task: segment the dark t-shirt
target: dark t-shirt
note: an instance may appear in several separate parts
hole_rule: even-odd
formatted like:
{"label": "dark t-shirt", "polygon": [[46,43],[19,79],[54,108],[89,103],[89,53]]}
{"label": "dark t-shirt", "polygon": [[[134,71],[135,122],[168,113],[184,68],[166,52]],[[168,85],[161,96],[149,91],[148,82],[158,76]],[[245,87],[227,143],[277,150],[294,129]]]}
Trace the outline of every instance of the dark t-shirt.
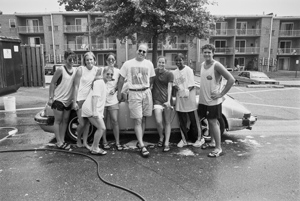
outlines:
{"label": "dark t-shirt", "polygon": [[163,103],[167,102],[168,94],[168,83],[171,82],[173,83],[174,79],[174,77],[173,73],[168,70],[165,70],[161,73],[160,73],[158,68],[156,68],[155,71],[156,76],[154,78],[152,93],[153,100],[153,104],[156,105],[163,105]]}

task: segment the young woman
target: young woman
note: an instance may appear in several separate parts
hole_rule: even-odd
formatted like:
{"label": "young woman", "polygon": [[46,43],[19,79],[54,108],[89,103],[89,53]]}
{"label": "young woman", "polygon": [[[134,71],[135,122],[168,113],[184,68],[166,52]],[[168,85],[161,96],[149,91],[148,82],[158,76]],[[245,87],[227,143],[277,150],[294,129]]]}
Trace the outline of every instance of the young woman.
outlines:
{"label": "young woman", "polygon": [[[103,74],[103,78],[105,76],[108,81],[107,83],[106,81],[107,93],[105,109],[105,122],[107,123],[108,119],[108,115],[110,118],[110,122],[111,122],[116,143],[116,149],[119,151],[123,150],[123,146],[120,144],[119,137],[119,125],[118,120],[119,106],[119,102],[118,100],[116,91],[117,91],[119,75],[119,69],[114,67],[116,62],[116,57],[114,53],[108,53],[107,57],[106,58],[107,67],[109,71],[105,74]],[[110,149],[110,146],[107,140],[106,136],[106,132],[104,132],[103,137],[103,148],[106,149]]]}
{"label": "young woman", "polygon": [[[165,64],[166,66],[167,60],[163,57],[159,57],[158,60],[157,67],[155,70],[156,75],[154,79],[152,93],[154,109],[154,112],[157,128],[159,135],[159,140],[157,146],[162,147],[164,142],[164,147],[163,151],[166,152],[170,150],[169,143],[170,136],[171,130],[171,118],[173,106],[172,108],[171,103],[171,96],[174,77],[173,73],[165,69]],[[165,142],[164,139],[163,131],[164,127],[163,122],[165,122]]]}
{"label": "young woman", "polygon": [[[87,119],[86,118],[82,118],[81,111],[82,106],[90,91],[94,80],[97,73],[98,69],[95,65],[95,56],[92,52],[88,52],[84,54],[84,66],[82,66],[78,67],[74,81],[74,91],[73,95],[74,99],[73,106],[74,108],[77,112],[78,120],[79,124],[77,128],[77,142],[76,146],[79,147],[85,147],[90,150],[90,148],[87,142],[89,128],[89,124]],[[83,143],[81,140],[82,134],[84,130],[83,141]]]}
{"label": "young woman", "polygon": [[49,96],[48,105],[53,109],[55,121],[54,119],[54,131],[57,142],[56,145],[58,148],[65,149],[70,149],[70,145],[64,141],[68,121],[71,109],[72,109],[72,102],[73,98],[72,95],[73,87],[73,83],[75,75],[75,71],[73,68],[73,64],[75,60],[75,53],[71,51],[66,51],[64,55],[66,65],[58,68],[54,74],[53,78],[52,78],[49,90]]}
{"label": "young woman", "polygon": [[[97,75],[93,84],[92,91],[91,89],[82,107],[82,117],[84,118],[88,118],[89,122],[97,128],[96,133],[95,131],[93,143],[90,149],[91,154],[98,155],[105,155],[107,152],[100,148],[99,147],[99,143],[104,132],[105,132],[106,128],[103,118],[104,118],[104,111],[106,100],[106,85],[105,83],[109,80],[111,80],[111,77],[105,77],[100,76],[100,70],[97,74]],[[108,74],[108,73],[112,74],[113,72],[111,69],[105,68],[103,72]]]}

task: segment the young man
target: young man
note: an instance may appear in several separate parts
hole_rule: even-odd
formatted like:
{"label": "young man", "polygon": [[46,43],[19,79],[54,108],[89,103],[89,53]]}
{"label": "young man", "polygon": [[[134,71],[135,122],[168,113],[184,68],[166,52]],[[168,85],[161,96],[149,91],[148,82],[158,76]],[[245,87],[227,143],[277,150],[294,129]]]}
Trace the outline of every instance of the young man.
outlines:
{"label": "young man", "polygon": [[65,62],[65,66],[58,68],[55,72],[50,84],[48,105],[53,109],[55,119],[54,122],[54,130],[55,136],[57,141],[56,146],[61,149],[70,149],[70,144],[66,143],[64,140],[70,113],[72,108],[72,104],[73,96],[72,98],[73,86],[73,79],[74,81],[76,71],[73,68],[74,61],[76,56],[74,52],[70,51],[66,51],[64,54]]}
{"label": "young man", "polygon": [[[235,79],[233,77],[222,64],[214,60],[213,57],[215,50],[214,45],[207,44],[202,47],[203,54],[205,61],[201,64],[201,68],[200,75],[201,76],[200,83],[200,88],[199,101],[198,112],[200,119],[207,118],[209,126],[210,134],[212,138],[212,141],[203,145],[202,147],[203,149],[210,148],[214,148],[214,150],[207,155],[210,157],[218,157],[222,153],[221,142],[221,137],[218,119],[222,118],[222,107],[223,97],[230,89],[234,83]],[[225,78],[227,81],[225,87],[222,86],[222,78]]]}
{"label": "young man", "polygon": [[134,119],[135,127],[135,131],[138,141],[138,145],[141,149],[141,153],[143,157],[148,157],[150,154],[145,146],[143,141],[143,137],[145,126],[145,121],[147,116],[151,116],[153,107],[152,95],[150,87],[152,85],[155,74],[154,67],[151,61],[145,59],[148,47],[147,44],[140,44],[136,52],[136,57],[130,60],[126,61],[123,65],[120,70],[120,76],[118,86],[118,100],[121,101],[122,97],[121,93],[125,78],[127,80],[129,91],[129,95],[128,97],[130,113],[130,118]]}

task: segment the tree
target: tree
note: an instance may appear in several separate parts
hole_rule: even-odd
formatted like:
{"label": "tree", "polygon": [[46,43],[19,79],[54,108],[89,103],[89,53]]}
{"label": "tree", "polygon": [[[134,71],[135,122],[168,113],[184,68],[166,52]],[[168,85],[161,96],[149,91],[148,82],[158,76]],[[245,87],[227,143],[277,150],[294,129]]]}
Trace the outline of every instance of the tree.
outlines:
{"label": "tree", "polygon": [[168,38],[172,44],[174,41],[175,36],[185,35],[190,37],[191,40],[195,38],[204,39],[208,38],[212,27],[217,19],[207,11],[205,5],[214,4],[214,2],[210,2],[207,0],[102,0],[98,0],[95,6],[95,10],[100,11],[100,15],[104,20],[93,23],[92,35],[108,37],[114,37],[123,40],[127,37],[134,41],[140,42],[141,41],[147,42],[152,39],[153,44],[152,57],[152,61],[156,67],[157,53],[158,40],[164,41]]}
{"label": "tree", "polygon": [[65,10],[68,11],[88,11],[93,8],[94,8],[95,4],[96,4],[97,0],[58,0],[59,5],[65,5]]}

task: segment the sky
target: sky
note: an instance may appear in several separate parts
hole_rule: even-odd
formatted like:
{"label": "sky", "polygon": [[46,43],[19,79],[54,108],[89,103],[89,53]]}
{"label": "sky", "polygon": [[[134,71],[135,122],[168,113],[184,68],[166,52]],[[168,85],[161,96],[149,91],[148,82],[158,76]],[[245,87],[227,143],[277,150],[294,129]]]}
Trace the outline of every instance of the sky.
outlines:
{"label": "sky", "polygon": [[[300,16],[300,0],[261,0],[257,1],[251,0],[213,0],[219,5],[209,6],[208,9],[213,15],[260,15],[272,13],[276,14],[278,16]],[[12,14],[16,12],[18,13],[39,12],[64,11],[64,6],[60,7],[57,0],[0,0],[0,10],[5,14]]]}

